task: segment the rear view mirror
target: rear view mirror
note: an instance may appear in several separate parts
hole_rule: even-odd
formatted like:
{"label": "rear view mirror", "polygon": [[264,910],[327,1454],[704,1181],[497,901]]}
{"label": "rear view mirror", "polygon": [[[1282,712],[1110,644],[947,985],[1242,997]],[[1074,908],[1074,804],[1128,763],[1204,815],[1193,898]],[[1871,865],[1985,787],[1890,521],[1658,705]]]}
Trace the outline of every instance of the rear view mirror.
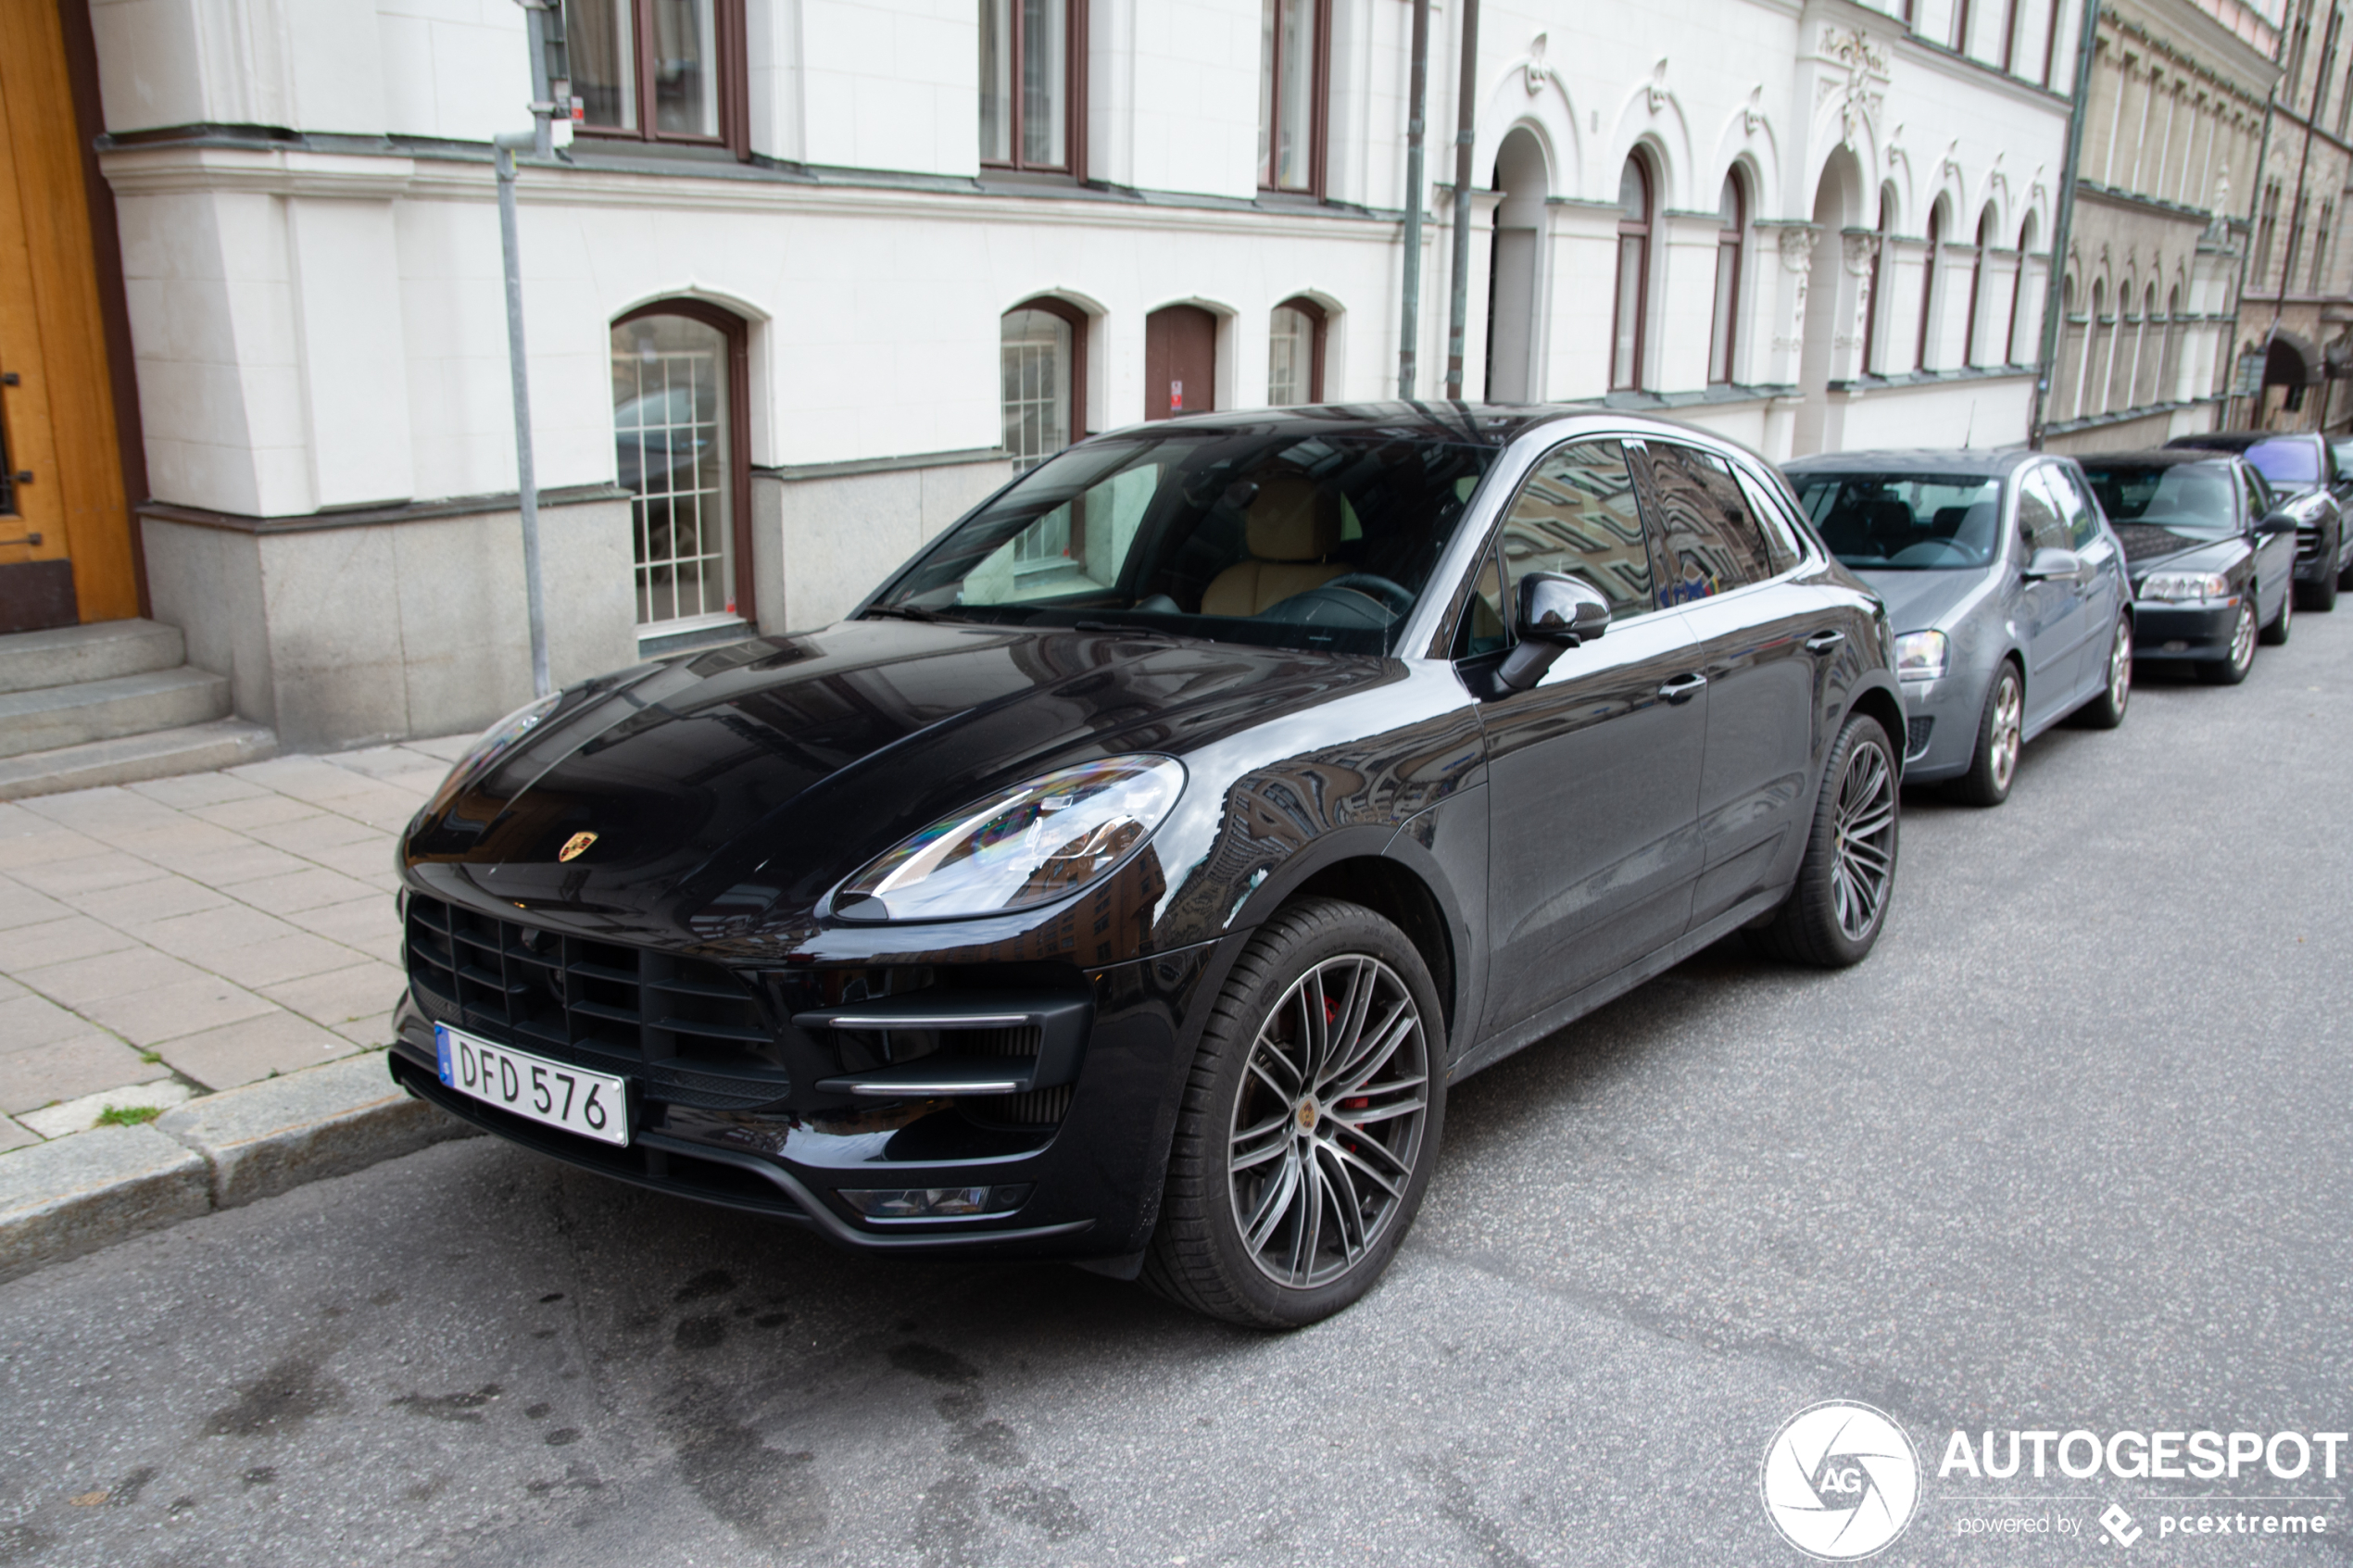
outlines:
{"label": "rear view mirror", "polygon": [[2029,583],[2064,579],[2080,581],[2083,574],[2083,561],[2076,552],[2066,548],[2047,547],[2035,550],[2023,570],[2022,576]]}
{"label": "rear view mirror", "polygon": [[2294,514],[2284,511],[2274,511],[2261,518],[2257,524],[2255,532],[2261,535],[2273,535],[2296,532],[2298,525]]}
{"label": "rear view mirror", "polygon": [[1604,634],[1611,619],[1608,601],[1599,591],[1579,578],[1560,572],[1535,571],[1519,578],[1515,586],[1515,632],[1519,641],[1498,671],[1498,680],[1509,690],[1522,690],[1533,685],[1564,651]]}

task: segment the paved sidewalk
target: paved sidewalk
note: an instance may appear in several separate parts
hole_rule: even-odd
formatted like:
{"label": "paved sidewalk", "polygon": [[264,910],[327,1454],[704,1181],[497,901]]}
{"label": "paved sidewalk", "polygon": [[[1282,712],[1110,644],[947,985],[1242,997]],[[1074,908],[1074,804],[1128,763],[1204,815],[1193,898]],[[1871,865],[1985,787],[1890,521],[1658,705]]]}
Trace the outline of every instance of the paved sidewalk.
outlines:
{"label": "paved sidewalk", "polygon": [[384,1046],[401,985],[392,840],[473,737],[461,736],[317,757],[290,757],[212,772],[0,804],[0,1150],[88,1129],[107,1106],[154,1108]]}

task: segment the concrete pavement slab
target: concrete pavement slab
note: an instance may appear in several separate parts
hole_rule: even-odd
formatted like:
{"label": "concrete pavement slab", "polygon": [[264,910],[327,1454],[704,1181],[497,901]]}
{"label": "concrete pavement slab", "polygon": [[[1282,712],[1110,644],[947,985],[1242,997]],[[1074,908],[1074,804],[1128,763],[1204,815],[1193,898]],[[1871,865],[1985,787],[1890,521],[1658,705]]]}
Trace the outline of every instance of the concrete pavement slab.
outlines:
{"label": "concrete pavement slab", "polygon": [[[209,1088],[220,1090],[304,1069],[352,1053],[355,1044],[293,1013],[274,1011],[255,1019],[227,1024],[160,1045],[156,1050],[171,1069]],[[6,1059],[0,1059],[0,1072],[5,1072]]]}
{"label": "concrete pavement slab", "polygon": [[0,1115],[0,1153],[43,1141],[38,1135],[11,1118]]}
{"label": "concrete pavement slab", "polygon": [[387,1047],[394,1040],[393,1010],[388,1009],[376,1014],[346,1022],[334,1026],[334,1032],[355,1044],[367,1048]]}
{"label": "concrete pavement slab", "polygon": [[315,818],[323,814],[319,806],[272,792],[255,797],[190,809],[187,815],[232,831],[248,834],[266,827]]}
{"label": "concrete pavement slab", "polygon": [[394,897],[384,892],[371,889],[363,897],[343,903],[288,913],[288,922],[319,935],[351,945],[388,937],[397,938],[399,923]]}
{"label": "concrete pavement slab", "polygon": [[94,1022],[138,1047],[152,1048],[167,1042],[242,1020],[258,1018],[279,1010],[271,1001],[220,975],[200,972],[195,978],[140,992],[106,997],[89,1004],[82,1010]]}
{"label": "concrete pavement slab", "polygon": [[16,881],[51,897],[69,901],[79,895],[127,884],[153,880],[157,874],[155,865],[139,858],[110,847],[88,855],[46,861],[19,868],[13,873]]}
{"label": "concrete pavement slab", "polygon": [[53,1139],[95,1129],[102,1114],[108,1110],[144,1110],[158,1113],[185,1102],[198,1092],[189,1085],[165,1077],[145,1084],[107,1089],[18,1115],[16,1120],[44,1139]]}
{"label": "concrete pavement slab", "polygon": [[0,933],[65,918],[73,912],[71,908],[35,892],[12,878],[0,877]]}
{"label": "concrete pavement slab", "polygon": [[76,914],[65,918],[11,930],[0,943],[0,967],[13,972],[134,947],[134,939],[106,924]]}
{"label": "concrete pavement slab", "polygon": [[405,985],[404,972],[392,965],[371,960],[265,988],[263,994],[281,1006],[331,1028],[386,1012],[393,1007]]}
{"label": "concrete pavement slab", "polygon": [[211,1207],[211,1170],[202,1157],[150,1126],[112,1127],[16,1150],[0,1160],[0,1281],[120,1240],[130,1236],[202,1214]]}
{"label": "concrete pavement slab", "polygon": [[166,919],[139,926],[138,935],[149,945],[202,964],[215,953],[295,934],[297,929],[261,910],[238,903],[218,909]]}
{"label": "concrete pavement slab", "polygon": [[346,967],[355,961],[355,948],[304,933],[294,933],[250,945],[208,954],[204,966],[245,986],[255,989]]}
{"label": "concrete pavement slab", "polygon": [[13,1114],[100,1090],[169,1076],[170,1070],[162,1064],[146,1062],[136,1049],[94,1031],[77,1037],[0,1055],[0,1112]]}
{"label": "concrete pavement slab", "polygon": [[450,1138],[473,1135],[476,1130],[399,1088],[389,1076],[383,1052],[371,1051],[338,1062],[200,1099],[158,1118],[155,1128],[204,1157],[212,1171],[212,1199],[217,1208],[233,1208],[308,1182],[346,1173]]}
{"label": "concrete pavement slab", "polygon": [[16,971],[16,977],[31,989],[68,1008],[86,1012],[89,1004],[200,978],[204,972],[182,961],[151,948],[132,947],[43,967]]}
{"label": "concrete pavement slab", "polygon": [[269,793],[263,787],[218,771],[132,784],[124,786],[136,794],[182,809],[195,806],[209,805]]}
{"label": "concrete pavement slab", "polygon": [[69,1010],[48,998],[28,993],[0,1000],[0,1056],[71,1038],[90,1032],[87,1022]]}
{"label": "concrete pavement slab", "polygon": [[371,891],[365,884],[315,864],[298,872],[233,884],[234,894],[240,900],[282,915],[348,901],[366,896]]}
{"label": "concrete pavement slab", "polygon": [[218,909],[233,902],[231,896],[182,876],[158,871],[156,880],[127,884],[77,897],[73,903],[77,911],[125,930],[181,915]]}

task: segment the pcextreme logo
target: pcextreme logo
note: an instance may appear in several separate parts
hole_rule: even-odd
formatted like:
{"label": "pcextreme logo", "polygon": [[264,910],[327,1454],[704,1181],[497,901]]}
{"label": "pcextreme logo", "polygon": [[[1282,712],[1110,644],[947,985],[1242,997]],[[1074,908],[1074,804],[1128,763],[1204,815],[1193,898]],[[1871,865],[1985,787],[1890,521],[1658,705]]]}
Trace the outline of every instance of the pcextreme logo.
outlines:
{"label": "pcextreme logo", "polygon": [[1822,1561],[1849,1561],[1870,1557],[1898,1539],[1911,1521],[1919,1494],[1919,1461],[1909,1437],[1894,1420],[1874,1407],[1848,1401],[1827,1401],[1801,1411],[1781,1427],[1767,1449],[1760,1486],[1767,1514],[1781,1536],[1798,1550]]}

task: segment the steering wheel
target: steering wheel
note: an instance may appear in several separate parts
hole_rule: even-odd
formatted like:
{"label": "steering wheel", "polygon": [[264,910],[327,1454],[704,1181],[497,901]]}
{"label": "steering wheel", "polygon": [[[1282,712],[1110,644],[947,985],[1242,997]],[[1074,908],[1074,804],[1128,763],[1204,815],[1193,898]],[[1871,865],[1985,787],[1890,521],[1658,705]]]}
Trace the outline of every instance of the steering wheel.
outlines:
{"label": "steering wheel", "polygon": [[1329,580],[1318,586],[1327,589],[1351,589],[1383,602],[1400,617],[1410,612],[1415,603],[1415,596],[1401,585],[1387,578],[1370,572],[1351,572]]}

